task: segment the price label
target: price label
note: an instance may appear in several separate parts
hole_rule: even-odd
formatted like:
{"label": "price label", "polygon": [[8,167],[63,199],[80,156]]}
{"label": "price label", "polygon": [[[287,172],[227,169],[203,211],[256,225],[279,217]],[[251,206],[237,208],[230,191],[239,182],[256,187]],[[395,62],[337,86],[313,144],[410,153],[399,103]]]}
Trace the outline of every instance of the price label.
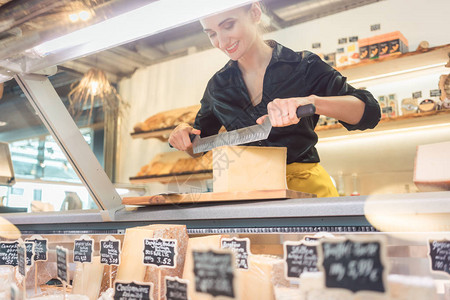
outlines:
{"label": "price label", "polygon": [[68,277],[68,259],[67,261],[68,255],[68,250],[65,248],[58,246],[56,246],[57,270],[57,278],[63,282],[67,283],[69,282]]}
{"label": "price label", "polygon": [[430,90],[430,97],[440,97],[441,95],[441,91],[438,89],[433,89],[435,90]]}
{"label": "price label", "polygon": [[27,266],[31,266],[35,263],[34,262],[33,258],[35,254],[35,244],[32,242],[25,242],[26,250],[26,264]]}
{"label": "price label", "polygon": [[30,238],[25,240],[27,242],[33,242],[34,244],[34,255],[33,260],[36,261],[47,261],[48,254],[48,239],[45,239],[38,235],[34,235]]}
{"label": "price label", "polygon": [[450,241],[446,240],[429,240],[428,243],[429,252],[428,253],[430,260],[431,270],[437,272],[442,272],[450,274]]}
{"label": "price label", "polygon": [[0,242],[0,265],[18,266],[18,263],[17,248],[18,242],[16,241],[14,242]]}
{"label": "price label", "polygon": [[92,262],[92,254],[94,250],[94,240],[89,237],[89,236],[84,235],[79,239],[74,240],[73,261],[75,262],[88,263]]}
{"label": "price label", "polygon": [[317,247],[318,243],[312,242],[307,242],[301,241],[299,242],[285,242],[283,245],[284,249],[285,275],[287,279],[296,279],[300,278],[301,274],[305,272],[318,272],[317,264],[318,260]]}
{"label": "price label", "polygon": [[417,99],[422,97],[422,91],[418,91],[413,93],[412,92],[412,97],[413,99]]}
{"label": "price label", "polygon": [[381,240],[358,240],[348,239],[344,241],[328,240],[322,240],[319,249],[319,253],[320,260],[319,267],[323,269],[325,274],[325,286],[331,288],[342,288],[355,292],[363,290],[384,293],[386,290],[385,286],[387,270],[383,264],[385,260],[385,250]]}
{"label": "price label", "polygon": [[101,240],[100,243],[100,261],[102,264],[113,265],[119,265],[120,263],[120,240],[118,240],[111,236],[108,236],[105,240]]}
{"label": "price label", "polygon": [[189,300],[188,295],[188,282],[177,277],[173,278],[173,277],[166,276],[165,279],[165,284],[166,290],[165,294],[166,300]]}
{"label": "price label", "polygon": [[177,246],[177,240],[171,239],[144,239],[144,254],[143,263],[146,265],[155,265],[159,267],[176,268]]}
{"label": "price label", "polygon": [[250,253],[250,240],[247,238],[240,239],[238,238],[233,238],[229,239],[224,237],[221,241],[221,248],[224,249],[230,249],[235,255],[235,259],[236,267],[242,269],[248,269],[248,257]]}
{"label": "price label", "polygon": [[214,296],[212,297],[223,296],[233,298],[235,298],[234,269],[235,260],[231,251],[219,250],[221,251],[212,250],[208,251],[193,251],[195,286],[196,292],[204,293]]}
{"label": "price label", "polygon": [[125,282],[115,281],[114,286],[114,300],[153,300],[153,283]]}

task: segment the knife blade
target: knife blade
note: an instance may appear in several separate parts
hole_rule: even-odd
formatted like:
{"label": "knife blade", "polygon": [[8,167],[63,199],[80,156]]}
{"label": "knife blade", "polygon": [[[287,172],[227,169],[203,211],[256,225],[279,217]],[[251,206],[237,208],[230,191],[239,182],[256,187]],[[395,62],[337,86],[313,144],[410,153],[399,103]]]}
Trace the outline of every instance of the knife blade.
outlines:
{"label": "knife blade", "polygon": [[[208,151],[221,146],[228,146],[239,145],[262,140],[267,139],[272,128],[272,125],[268,116],[261,125],[258,124],[247,127],[202,138],[198,135],[191,138],[193,146],[193,153],[199,153]],[[298,106],[296,113],[298,118],[314,115],[315,111],[315,107],[314,104],[308,104],[303,106]]]}

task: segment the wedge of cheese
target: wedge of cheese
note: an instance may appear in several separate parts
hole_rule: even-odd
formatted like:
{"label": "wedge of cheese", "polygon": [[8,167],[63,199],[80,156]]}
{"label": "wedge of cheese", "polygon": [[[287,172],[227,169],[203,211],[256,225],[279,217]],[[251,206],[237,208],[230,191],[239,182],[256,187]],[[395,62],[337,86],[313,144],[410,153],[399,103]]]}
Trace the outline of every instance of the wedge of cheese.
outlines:
{"label": "wedge of cheese", "polygon": [[274,256],[264,255],[249,255],[249,270],[241,269],[238,270],[239,276],[239,289],[240,299],[251,300],[275,300],[275,291],[274,287],[288,287],[289,283],[284,276],[284,263],[282,259]]}
{"label": "wedge of cheese", "polygon": [[94,256],[92,259],[92,263],[84,263],[86,264],[77,263],[76,271],[74,276],[72,293],[87,296],[91,300],[97,300],[100,290],[103,275],[104,265],[100,263],[100,256]]}
{"label": "wedge of cheese", "polygon": [[429,277],[423,277],[400,275],[389,275],[388,278],[389,291],[389,295],[391,300],[417,300],[422,299],[433,300],[438,299],[435,285],[433,279]]}
{"label": "wedge of cheese", "polygon": [[[180,277],[183,271],[188,239],[188,237],[185,225],[152,225],[141,227],[130,228],[126,230],[121,256],[121,263],[118,269],[116,277],[117,280],[128,281],[151,282],[155,285],[153,299],[158,299],[158,271],[156,266],[147,266],[143,264],[143,259],[144,239],[152,238],[177,239],[177,266],[175,269],[161,268],[161,281],[162,283],[165,275],[176,276]],[[161,296],[165,294],[162,286]]]}
{"label": "wedge of cheese", "polygon": [[224,146],[213,149],[213,175],[214,179],[213,186],[213,192],[220,192],[247,191],[287,189],[286,178],[286,158],[287,152],[285,147],[263,147],[241,146]]}
{"label": "wedge of cheese", "polygon": [[278,300],[302,300],[302,298],[299,292],[299,291],[298,287],[279,287],[275,286],[274,291],[275,289],[275,299]]}
{"label": "wedge of cheese", "polygon": [[188,295],[190,299],[201,300],[213,300],[214,298],[208,294],[200,293],[195,292],[195,285],[194,264],[192,251],[197,250],[217,250],[221,249],[221,242],[222,238],[227,238],[230,236],[222,235],[210,235],[212,236],[198,237],[189,239],[187,250],[186,258],[183,275],[183,279],[188,280],[189,283],[188,288]]}

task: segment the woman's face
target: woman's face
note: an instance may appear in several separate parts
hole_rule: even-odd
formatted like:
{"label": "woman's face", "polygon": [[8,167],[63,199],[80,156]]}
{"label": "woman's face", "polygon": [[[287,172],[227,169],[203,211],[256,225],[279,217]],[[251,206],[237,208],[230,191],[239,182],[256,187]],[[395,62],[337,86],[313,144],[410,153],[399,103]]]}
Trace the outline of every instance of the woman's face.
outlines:
{"label": "woman's face", "polygon": [[252,7],[250,11],[248,8],[239,8],[212,16],[201,20],[201,23],[213,46],[221,50],[233,60],[238,60],[244,56],[253,45],[258,34],[257,24],[259,20],[257,16],[252,10],[259,8]]}

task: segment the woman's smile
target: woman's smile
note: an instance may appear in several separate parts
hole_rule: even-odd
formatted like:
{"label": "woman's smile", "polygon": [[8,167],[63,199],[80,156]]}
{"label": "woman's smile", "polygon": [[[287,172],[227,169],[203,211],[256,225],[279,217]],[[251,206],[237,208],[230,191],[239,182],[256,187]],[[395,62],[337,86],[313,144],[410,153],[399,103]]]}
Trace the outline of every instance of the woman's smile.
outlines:
{"label": "woman's smile", "polygon": [[231,54],[237,51],[239,43],[239,41],[238,41],[234,43],[230,46],[225,49],[227,53],[228,52],[230,54]]}

